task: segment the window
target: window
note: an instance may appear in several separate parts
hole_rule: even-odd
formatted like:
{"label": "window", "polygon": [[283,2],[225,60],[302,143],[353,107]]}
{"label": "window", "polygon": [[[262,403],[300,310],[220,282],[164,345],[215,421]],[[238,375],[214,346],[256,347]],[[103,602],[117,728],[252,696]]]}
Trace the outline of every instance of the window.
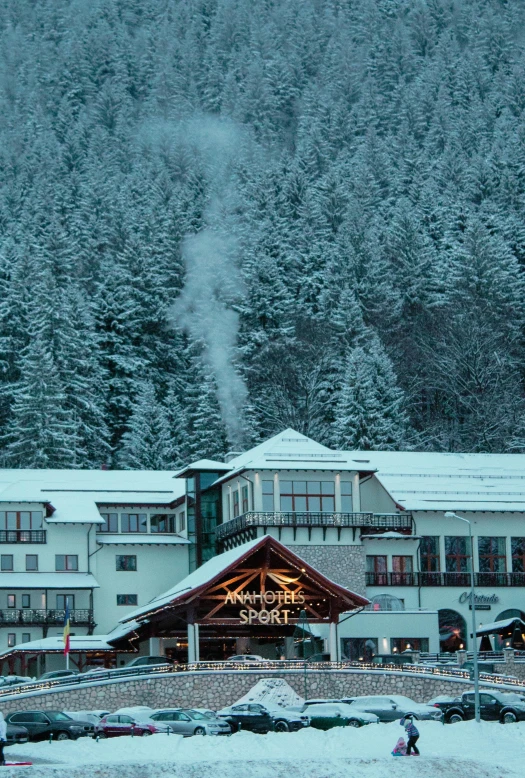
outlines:
{"label": "window", "polygon": [[525,572],[525,537],[513,537],[511,540],[512,568],[512,572]]}
{"label": "window", "polygon": [[31,641],[31,637],[30,633],[22,633],[21,643],[27,643]]}
{"label": "window", "polygon": [[134,594],[116,594],[117,602],[117,606],[127,606],[125,605],[138,606],[138,595]]}
{"label": "window", "polygon": [[70,611],[75,609],[75,596],[70,594],[66,595],[62,594],[56,594],[56,606],[57,610],[65,610],[67,605]]}
{"label": "window", "polygon": [[347,513],[352,512],[353,508],[352,503],[352,483],[347,481],[341,481],[341,511]]}
{"label": "window", "polygon": [[236,488],[233,492],[233,513],[234,517],[239,516],[240,512],[239,493],[237,489]]}
{"label": "window", "polygon": [[16,633],[8,633],[7,638],[7,644],[9,648],[14,647],[16,644]]}
{"label": "window", "polygon": [[186,528],[186,516],[185,511],[183,511],[178,514],[178,520],[177,518],[178,524],[178,532],[184,532]]}
{"label": "window", "polygon": [[467,572],[469,569],[469,561],[470,557],[469,548],[469,537],[445,537],[445,550],[446,572]]}
{"label": "window", "polygon": [[426,536],[422,538],[420,546],[421,568],[421,572],[440,572],[440,566],[439,537],[435,536]]}
{"label": "window", "polygon": [[262,480],[262,508],[264,512],[274,512],[274,480]]}
{"label": "window", "polygon": [[465,619],[457,612],[450,609],[443,609],[438,611],[438,619],[440,642],[440,651],[445,652],[452,652],[466,648],[467,640],[466,642],[467,629]]}
{"label": "window", "polygon": [[392,653],[400,653],[404,651],[409,651],[411,650],[424,652],[428,652],[429,648],[429,638],[391,638],[391,649]]}
{"label": "window", "polygon": [[343,656],[352,661],[371,661],[372,657],[378,653],[378,638],[345,638],[341,640]]}
{"label": "window", "polygon": [[281,511],[290,512],[334,512],[335,508],[335,483],[332,481],[282,481],[280,486],[281,502]]}
{"label": "window", "polygon": [[42,529],[43,523],[43,511],[0,511],[0,530],[37,530]]}
{"label": "window", "polygon": [[478,537],[479,572],[506,572],[506,541],[505,537]]}
{"label": "window", "polygon": [[26,571],[38,571],[38,555],[32,554],[26,554]]}
{"label": "window", "polygon": [[16,607],[16,595],[14,594],[8,594],[7,597],[7,607],[11,609],[17,608]]}
{"label": "window", "polygon": [[55,558],[56,561],[55,566],[56,571],[78,571],[78,555],[56,555]]}
{"label": "window", "polygon": [[116,555],[116,571],[137,571],[137,559],[136,555]]}
{"label": "window", "polygon": [[30,604],[30,594],[22,594],[22,607],[23,609],[27,609],[31,607]]}
{"label": "window", "polygon": [[147,532],[147,514],[135,514],[121,513],[121,533],[130,533]]}
{"label": "window", "polygon": [[14,567],[13,566],[13,555],[7,554],[2,554],[0,558],[0,565],[1,571],[13,571]]}
{"label": "window", "polygon": [[113,513],[100,513],[101,516],[104,520],[104,524],[98,526],[97,531],[99,532],[114,533],[118,533],[118,513],[111,512]]}
{"label": "window", "polygon": [[176,525],[175,527],[176,519],[175,514],[153,514],[150,518],[151,533],[176,533]]}
{"label": "window", "polygon": [[249,496],[248,485],[243,485],[241,490],[242,498],[242,510],[243,514],[249,511]]}
{"label": "window", "polygon": [[367,582],[371,585],[387,585],[387,559],[386,555],[366,555],[366,564]]}

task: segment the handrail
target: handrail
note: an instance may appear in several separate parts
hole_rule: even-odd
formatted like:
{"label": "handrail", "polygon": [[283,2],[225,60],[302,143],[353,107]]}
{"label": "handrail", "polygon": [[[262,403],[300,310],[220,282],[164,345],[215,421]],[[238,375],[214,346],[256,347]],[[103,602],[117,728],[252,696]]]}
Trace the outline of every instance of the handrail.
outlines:
{"label": "handrail", "polygon": [[[165,665],[122,668],[85,673],[55,680],[27,682],[23,684],[0,687],[0,697],[62,688],[72,686],[90,685],[102,681],[118,680],[120,678],[159,674],[163,675],[184,672],[209,672],[234,671],[238,672],[285,671],[311,672],[328,671],[363,671],[382,674],[390,672],[430,677],[434,676],[454,680],[470,680],[470,672],[457,668],[440,666],[436,667],[423,664],[383,665],[349,661],[335,662],[308,662],[306,668],[304,659],[297,660],[279,660],[263,662],[238,663],[234,662],[201,662],[175,666]],[[525,682],[511,677],[480,672],[480,680],[486,683],[524,688]]]}
{"label": "handrail", "polygon": [[[0,625],[5,624],[47,624],[60,625],[64,623],[65,615],[65,609],[32,609],[19,608],[15,609],[0,609]],[[70,624],[93,624],[94,620],[93,609],[74,609],[69,611]]]}
{"label": "handrail", "polygon": [[46,537],[47,533],[46,530],[0,530],[0,544],[23,543],[45,544],[47,542]]}

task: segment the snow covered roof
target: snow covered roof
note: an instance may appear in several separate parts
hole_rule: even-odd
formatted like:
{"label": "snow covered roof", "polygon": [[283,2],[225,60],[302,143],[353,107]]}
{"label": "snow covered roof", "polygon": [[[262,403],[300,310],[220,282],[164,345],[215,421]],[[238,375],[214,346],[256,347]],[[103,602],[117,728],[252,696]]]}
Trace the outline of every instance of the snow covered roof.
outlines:
{"label": "snow covered roof", "polygon": [[[195,570],[171,589],[159,595],[146,605],[142,606],[128,614],[119,621],[123,623],[133,620],[142,621],[144,616],[160,609],[169,604],[176,605],[192,596],[217,579],[226,571],[250,556],[254,550],[265,545],[272,545],[281,550],[284,554],[296,556],[293,551],[282,544],[271,536],[266,535],[247,542],[214,557]],[[307,563],[301,560],[302,564],[320,578],[327,582],[335,591],[346,598],[351,598],[354,602],[364,605],[368,604],[368,600],[357,594],[342,587],[311,568]]]}
{"label": "snow covered roof", "polygon": [[[52,636],[46,638],[18,644],[4,652],[0,656],[4,656],[17,651],[31,652],[32,651],[51,652],[55,651],[64,652],[64,642],[62,636]],[[107,635],[94,635],[92,636],[70,636],[70,640],[71,652],[98,651],[115,651],[114,647],[107,643]]]}
{"label": "snow covered roof", "polygon": [[480,636],[498,633],[502,631],[507,630],[516,625],[525,631],[525,623],[518,617],[512,618],[495,622],[481,625],[476,632],[476,636]]}
{"label": "snow covered roof", "polygon": [[109,545],[184,545],[191,544],[189,540],[178,535],[166,535],[159,533],[146,534],[142,533],[129,533],[127,534],[111,534],[97,535],[97,543]]}
{"label": "snow covered roof", "polygon": [[99,588],[99,585],[93,575],[87,573],[61,572],[22,572],[18,573],[12,572],[2,572],[0,575],[0,588],[17,589],[82,589]]}
{"label": "snow covered roof", "polygon": [[44,504],[50,503],[55,511],[46,519],[48,523],[84,523],[101,524],[102,520],[97,505],[139,505],[168,506],[185,494],[185,484],[183,480],[175,478],[172,471],[69,470],[49,470],[5,469],[0,471],[0,503],[17,502]]}

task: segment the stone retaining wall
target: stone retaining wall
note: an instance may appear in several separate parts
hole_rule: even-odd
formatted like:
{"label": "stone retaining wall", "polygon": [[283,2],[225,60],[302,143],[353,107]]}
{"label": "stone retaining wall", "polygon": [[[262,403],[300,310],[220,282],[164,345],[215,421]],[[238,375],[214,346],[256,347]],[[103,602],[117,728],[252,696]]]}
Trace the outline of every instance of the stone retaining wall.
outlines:
{"label": "stone retaining wall", "polygon": [[[37,693],[0,697],[0,709],[6,714],[13,711],[30,709],[81,710],[104,709],[113,711],[124,706],[146,705],[156,708],[173,706],[204,707],[216,710],[233,703],[245,694],[262,678],[284,678],[301,696],[305,695],[304,672],[299,670],[258,672],[250,671],[181,672],[168,675],[143,677],[132,680],[105,681],[91,686],[84,686],[67,690],[49,690]],[[372,694],[403,694],[421,703],[441,694],[457,696],[472,685],[470,681],[456,681],[390,672],[374,672],[339,670],[318,671],[312,669],[306,673],[306,693],[309,698],[320,697],[334,698]]]}

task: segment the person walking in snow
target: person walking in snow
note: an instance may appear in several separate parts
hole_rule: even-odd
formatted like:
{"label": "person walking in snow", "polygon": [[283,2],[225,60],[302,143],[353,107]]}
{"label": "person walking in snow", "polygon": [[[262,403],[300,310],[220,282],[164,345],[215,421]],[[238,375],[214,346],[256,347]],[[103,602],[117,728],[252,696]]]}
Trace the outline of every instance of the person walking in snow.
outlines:
{"label": "person walking in snow", "polygon": [[4,752],[3,754],[5,744],[6,746],[7,736],[7,726],[2,712],[0,712],[0,766],[5,766]]}
{"label": "person walking in snow", "polygon": [[400,723],[403,724],[408,738],[406,754],[407,756],[411,756],[412,747],[414,750],[414,755],[419,757],[420,753],[416,745],[416,743],[419,738],[419,731],[415,726],[411,717],[407,717],[406,719],[402,719]]}

